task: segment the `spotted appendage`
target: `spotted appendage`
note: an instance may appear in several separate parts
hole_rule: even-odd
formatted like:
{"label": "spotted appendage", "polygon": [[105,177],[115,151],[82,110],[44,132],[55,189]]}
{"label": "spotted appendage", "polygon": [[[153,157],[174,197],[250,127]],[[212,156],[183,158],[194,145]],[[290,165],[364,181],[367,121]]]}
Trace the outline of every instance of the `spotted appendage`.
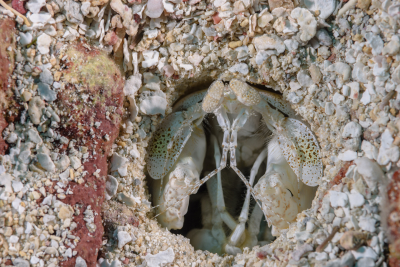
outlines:
{"label": "spotted appendage", "polygon": [[287,118],[284,124],[284,130],[283,134],[278,136],[279,140],[279,144],[286,159],[292,169],[301,180],[308,186],[317,186],[319,178],[322,176],[322,170],[323,168],[319,153],[320,153],[320,148],[314,135],[308,127],[301,122],[295,119]]}

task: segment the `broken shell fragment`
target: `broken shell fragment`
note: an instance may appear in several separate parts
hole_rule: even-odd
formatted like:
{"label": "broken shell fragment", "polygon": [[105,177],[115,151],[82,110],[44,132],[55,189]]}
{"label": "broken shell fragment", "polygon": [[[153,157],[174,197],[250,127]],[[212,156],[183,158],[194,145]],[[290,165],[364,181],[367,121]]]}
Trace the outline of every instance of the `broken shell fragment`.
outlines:
{"label": "broken shell fragment", "polygon": [[367,237],[366,234],[358,231],[348,231],[347,233],[346,231],[340,239],[340,245],[344,248],[348,250],[353,250],[358,248],[363,245],[363,244],[366,240]]}
{"label": "broken shell fragment", "polygon": [[29,102],[29,104],[28,113],[33,124],[38,124],[40,123],[40,119],[42,115],[42,110],[45,106],[44,101],[38,96],[34,96]]}
{"label": "broken shell fragment", "polygon": [[317,27],[317,22],[313,15],[308,10],[303,8],[298,7],[291,11],[291,17],[297,20],[297,24],[298,23],[300,27],[300,31],[299,36],[301,41],[306,42],[308,41],[315,36]]}
{"label": "broken shell fragment", "polygon": [[301,1],[302,6],[303,5],[309,10],[316,12],[317,10],[319,13],[319,17],[323,19],[325,19],[329,17],[335,10],[337,5],[337,1],[335,0],[305,0]]}

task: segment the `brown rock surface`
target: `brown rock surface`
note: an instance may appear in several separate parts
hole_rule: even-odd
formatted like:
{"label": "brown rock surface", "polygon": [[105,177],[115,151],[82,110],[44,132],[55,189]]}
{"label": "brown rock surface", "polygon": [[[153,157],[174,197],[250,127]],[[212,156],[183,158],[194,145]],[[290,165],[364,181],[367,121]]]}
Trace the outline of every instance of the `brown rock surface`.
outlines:
{"label": "brown rock surface", "polygon": [[388,262],[390,267],[400,266],[400,169],[393,174],[392,179],[389,184],[387,188],[387,202],[386,213],[385,218],[386,216],[387,235],[389,239],[389,249],[390,253]]}
{"label": "brown rock surface", "polygon": [[10,79],[14,69],[14,51],[16,44],[14,36],[15,32],[15,23],[13,19],[0,19],[0,90],[0,155],[4,155],[8,147],[8,146],[2,135],[4,129],[8,126],[8,122],[11,120],[12,121],[15,114],[15,110],[16,106],[14,99],[13,86],[14,82]]}
{"label": "brown rock surface", "polygon": [[[77,256],[84,258],[88,266],[96,266],[98,252],[102,244],[102,237],[104,232],[101,215],[101,207],[104,200],[105,180],[108,171],[107,166],[107,158],[114,140],[118,136],[123,104],[123,88],[124,80],[117,65],[104,53],[87,45],[78,44],[69,48],[66,53],[68,59],[63,63],[68,67],[62,72],[61,81],[66,84],[65,89],[60,91],[56,104],[62,113],[58,131],[70,140],[76,140],[73,144],[74,148],[83,152],[87,152],[88,157],[82,160],[83,171],[87,172],[82,183],[72,182],[68,185],[73,191],[73,195],[69,195],[62,201],[79,210],[79,215],[74,215],[74,220],[77,224],[77,228],[71,232],[80,239],[75,249]],[[84,213],[90,204],[94,217],[95,231],[89,232],[84,219]],[[62,266],[75,266],[76,256],[61,263]],[[62,151],[69,150],[71,146],[71,142],[69,148],[64,144],[60,144],[58,148]]]}

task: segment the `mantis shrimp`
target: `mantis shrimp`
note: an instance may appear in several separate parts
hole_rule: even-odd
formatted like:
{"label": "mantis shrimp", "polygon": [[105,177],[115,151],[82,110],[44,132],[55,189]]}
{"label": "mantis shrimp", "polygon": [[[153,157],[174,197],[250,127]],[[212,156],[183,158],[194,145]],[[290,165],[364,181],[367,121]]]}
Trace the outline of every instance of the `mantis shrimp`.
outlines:
{"label": "mantis shrimp", "polygon": [[[226,84],[220,80],[213,82],[208,89],[196,92],[180,100],[173,108],[173,112],[164,119],[155,133],[149,145],[148,160],[148,173],[155,181],[153,196],[155,205],[158,209],[158,219],[162,226],[171,229],[181,229],[189,206],[189,196],[197,192],[202,184],[207,183],[209,197],[201,199],[203,228],[191,230],[188,235],[194,247],[217,253],[236,254],[242,252],[242,248],[256,245],[260,227],[260,222],[264,214],[275,235],[288,228],[290,223],[294,221],[298,213],[307,208],[312,199],[314,187],[318,185],[318,181],[322,174],[322,164],[319,154],[319,146],[314,135],[306,125],[300,121],[288,103],[283,100],[281,96],[255,88],[236,78]],[[239,218],[235,219],[226,209],[221,178],[228,164],[228,154],[230,168],[246,186],[247,190]],[[273,136],[267,146],[262,140],[252,139],[250,129],[260,121],[264,123]],[[207,147],[213,151],[212,160],[215,168],[199,179],[204,167]],[[207,141],[203,120],[210,114],[214,114],[218,128],[213,125]],[[239,170],[240,165],[252,165],[249,179]],[[260,177],[254,186],[262,162],[266,163],[266,173]],[[257,203],[249,218],[251,195]],[[236,153],[247,149],[256,153],[248,157],[244,152]],[[224,224],[232,231],[227,238],[224,228]]]}

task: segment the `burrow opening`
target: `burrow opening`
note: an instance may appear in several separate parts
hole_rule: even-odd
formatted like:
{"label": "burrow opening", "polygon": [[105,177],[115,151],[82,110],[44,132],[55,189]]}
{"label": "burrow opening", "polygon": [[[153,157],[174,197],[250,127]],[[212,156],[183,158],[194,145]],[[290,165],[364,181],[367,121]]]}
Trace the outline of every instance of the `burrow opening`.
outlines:
{"label": "burrow opening", "polygon": [[[239,242],[232,248],[230,240],[235,232],[232,225],[228,226],[223,220],[222,226],[215,227],[222,222],[214,217],[221,213],[216,211],[216,196],[219,191],[214,188],[218,187],[218,178],[215,174],[207,183],[201,186],[197,192],[189,196],[187,211],[184,216],[184,222],[180,226],[169,229],[171,233],[182,235],[189,238],[194,248],[220,254],[236,254],[241,252],[244,247],[252,248],[257,245],[261,246],[272,242],[276,239],[272,228],[268,226],[264,214],[260,215],[260,211],[255,200],[251,198],[248,215],[248,219],[245,225],[245,230]],[[238,146],[236,152],[237,165],[240,171],[249,179],[252,167],[258,156],[274,136],[263,121],[261,115],[255,112],[238,133]],[[247,188],[230,166],[228,157],[228,166],[222,171],[220,176],[225,207],[227,212],[237,223],[244,205]],[[202,169],[199,176],[200,180],[216,168],[215,153],[215,148],[212,144],[212,136],[216,137],[218,143],[222,145],[223,133],[214,114],[208,114],[201,123],[206,139],[206,150]],[[149,187],[152,194],[153,206],[157,205],[168,183],[168,177],[163,178],[163,186],[159,180],[154,180],[148,174]],[[307,191],[305,205],[302,210],[310,208],[318,187],[314,187]],[[212,82],[204,81],[200,84],[184,91],[183,97],[208,87]],[[254,182],[255,186],[267,170],[267,156],[259,166]],[[282,94],[272,89],[262,85],[252,85],[253,87],[280,95]],[[157,217],[162,226],[166,226],[162,215]],[[231,124],[236,114],[228,114]],[[167,213],[156,209],[156,213]],[[288,193],[293,196],[291,190],[287,189]]]}

